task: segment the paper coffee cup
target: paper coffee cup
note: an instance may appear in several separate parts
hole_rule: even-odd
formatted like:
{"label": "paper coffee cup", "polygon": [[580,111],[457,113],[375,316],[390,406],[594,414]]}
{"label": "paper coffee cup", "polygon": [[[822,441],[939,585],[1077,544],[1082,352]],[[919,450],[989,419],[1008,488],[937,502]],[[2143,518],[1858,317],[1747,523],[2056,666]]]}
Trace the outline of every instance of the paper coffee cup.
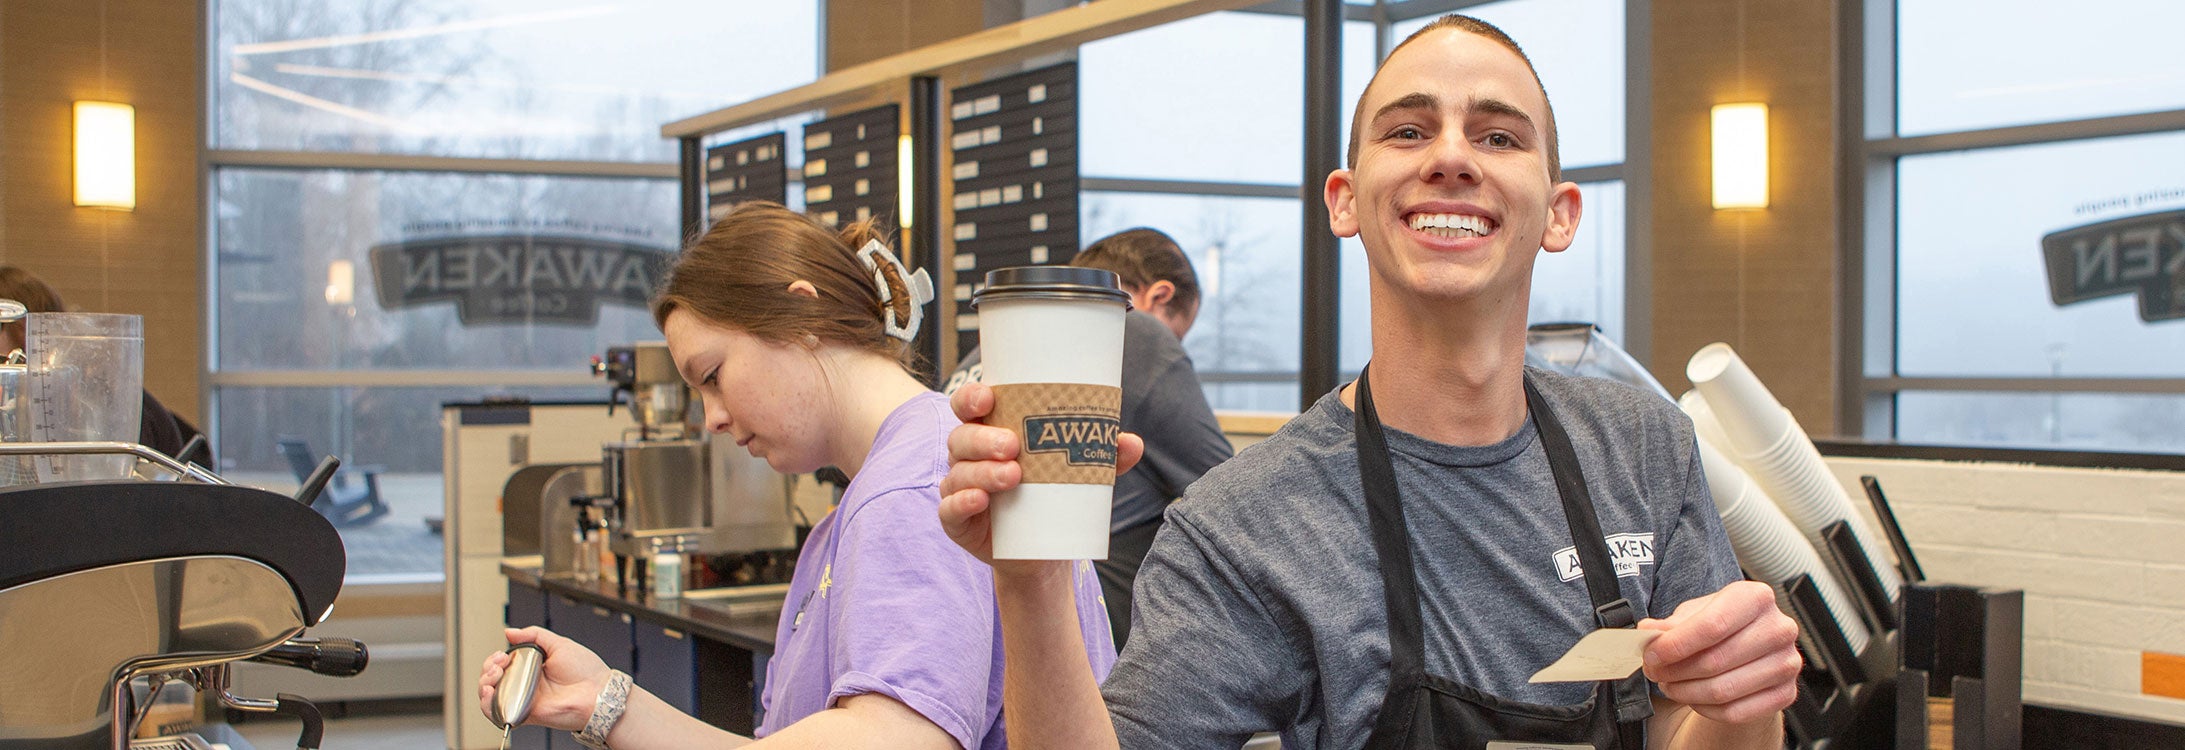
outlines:
{"label": "paper coffee cup", "polygon": [[984,382],[995,392],[995,406],[987,422],[1017,432],[1023,477],[1020,487],[996,495],[990,511],[994,559],[1106,559],[1108,545],[1121,397],[1120,384],[1125,315],[1130,303],[1112,271],[1062,266],[1032,266],[993,270],[971,302],[978,313]]}

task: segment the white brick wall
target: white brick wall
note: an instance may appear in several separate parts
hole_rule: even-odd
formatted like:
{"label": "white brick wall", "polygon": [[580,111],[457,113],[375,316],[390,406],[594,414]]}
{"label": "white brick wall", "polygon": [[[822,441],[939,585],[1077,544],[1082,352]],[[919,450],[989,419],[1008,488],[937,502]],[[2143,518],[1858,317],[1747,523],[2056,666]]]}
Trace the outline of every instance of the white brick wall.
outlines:
{"label": "white brick wall", "polygon": [[1866,474],[1877,476],[1929,581],[2022,589],[2026,592],[2025,701],[2094,711],[2185,724],[2185,700],[2141,695],[2141,651],[2185,654],[2185,473],[2040,467],[2013,464],[1829,458],[1830,469],[1858,499],[1865,497],[1858,478]]}

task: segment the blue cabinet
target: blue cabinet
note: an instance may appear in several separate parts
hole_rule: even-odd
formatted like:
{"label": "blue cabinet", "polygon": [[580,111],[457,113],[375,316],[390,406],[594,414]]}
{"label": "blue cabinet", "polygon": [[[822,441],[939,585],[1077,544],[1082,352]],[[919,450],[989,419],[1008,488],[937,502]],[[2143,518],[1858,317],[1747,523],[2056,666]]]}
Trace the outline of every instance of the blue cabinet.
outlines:
{"label": "blue cabinet", "polygon": [[634,682],[684,714],[698,715],[697,656],[694,640],[684,631],[645,621],[635,623],[634,640],[636,652],[636,669],[632,674]]}
{"label": "blue cabinet", "polygon": [[608,667],[630,673],[635,672],[635,655],[633,639],[633,619],[629,614],[557,594],[548,597],[547,605],[548,619],[556,632],[587,647],[601,657]]}
{"label": "blue cabinet", "polygon": [[511,582],[508,587],[508,600],[505,616],[508,626],[512,628],[521,628],[533,626],[548,627],[545,591],[540,589]]}

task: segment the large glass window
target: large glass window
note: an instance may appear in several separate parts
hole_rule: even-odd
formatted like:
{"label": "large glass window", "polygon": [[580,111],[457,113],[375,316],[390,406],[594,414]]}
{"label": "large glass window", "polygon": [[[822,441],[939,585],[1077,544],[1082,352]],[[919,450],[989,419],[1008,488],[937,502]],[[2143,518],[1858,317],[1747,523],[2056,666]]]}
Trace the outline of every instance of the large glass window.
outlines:
{"label": "large glass window", "polygon": [[[1912,442],[2074,449],[2185,452],[2185,254],[2185,130],[2175,125],[2185,108],[2185,59],[2169,53],[2165,30],[2185,22],[2185,6],[2152,0],[2095,2],[2061,15],[2035,3],[1924,1],[1869,5],[1895,13],[1867,20],[1870,29],[1894,32],[1893,42],[1869,51],[1894,63],[1895,77],[1868,78],[1866,101],[1895,105],[1894,130],[1868,134],[1865,144],[1869,194],[1894,196],[1893,204],[1866,207],[1871,226],[1851,235],[1885,239],[1866,249],[1866,262],[1887,272],[1867,274],[1867,336],[1858,351],[1865,377],[1850,386],[1867,435]],[[2040,18],[2039,34],[2026,33],[2027,18]]]}
{"label": "large glass window", "polygon": [[341,527],[349,573],[360,576],[405,578],[436,575],[442,570],[442,541],[430,524],[442,516],[441,404],[513,396],[542,400],[600,400],[606,391],[598,387],[516,388],[490,386],[399,387],[230,387],[221,389],[216,415],[221,434],[220,449],[224,478],[244,484],[286,490],[301,483],[281,451],[281,441],[300,441],[311,456],[349,456],[355,459],[343,465],[355,486],[330,489],[338,497],[360,497],[367,489],[362,474],[367,473],[389,512],[370,523]]}
{"label": "large glass window", "polygon": [[[422,520],[443,514],[439,410],[443,403],[509,396],[539,400],[602,399],[585,370],[588,357],[614,345],[660,337],[642,303],[653,261],[679,244],[675,143],[658,135],[663,123],[800,85],[819,75],[820,1],[718,3],[660,0],[602,4],[555,0],[223,0],[212,7],[210,139],[214,204],[210,284],[211,427],[223,468],[243,481],[281,489],[297,483],[279,445],[284,438],[378,471],[380,495],[393,511],[372,523],[344,528],[352,576],[428,576],[440,573],[441,543]],[[451,167],[492,171],[414,172],[418,156],[493,159]],[[531,286],[527,294],[474,294],[469,291],[520,277]]]}
{"label": "large glass window", "polygon": [[224,0],[215,4],[216,43],[211,55],[215,148],[370,152],[501,158],[672,161],[676,144],[657,135],[663,123],[799,85],[818,77],[818,2],[717,2],[674,0],[599,3],[580,0],[430,0],[419,2],[328,0]]}
{"label": "large glass window", "polygon": [[[1087,190],[1081,204],[1084,243],[1126,228],[1149,226],[1174,236],[1192,259],[1207,298],[1185,343],[1212,405],[1219,410],[1294,411],[1297,407],[1300,332],[1302,206],[1297,197],[1265,197],[1270,187],[1296,186],[1301,182],[1303,23],[1296,15],[1223,11],[1082,45],[1079,52],[1082,170]],[[1376,39],[1374,23],[1354,20],[1344,24],[1342,80],[1347,106],[1371,76]],[[1157,193],[1102,187],[1114,183],[1187,185]],[[1342,114],[1346,135],[1350,113]]]}
{"label": "large glass window", "polygon": [[[1297,17],[1261,13],[1227,12],[1209,14],[1083,45],[1079,50],[1082,172],[1087,176],[1278,184],[1295,184],[1301,179],[1303,22]],[[1361,89],[1372,71],[1373,23],[1348,22],[1343,40],[1346,83]]]}
{"label": "large glass window", "polygon": [[[425,284],[458,293],[465,287],[504,283],[523,273],[535,286],[605,292],[634,281],[618,255],[590,247],[591,242],[674,251],[677,186],[661,180],[563,178],[440,173],[222,169],[217,180],[219,264],[216,278],[218,365],[223,373],[259,370],[572,369],[610,345],[659,337],[648,310],[626,304],[599,304],[593,316],[580,309],[530,309],[463,320],[454,299],[388,308],[381,300],[418,296]],[[380,275],[373,250],[408,242],[491,238],[503,241],[429,256],[439,267],[414,269],[409,278]],[[577,323],[534,322],[563,315],[596,319]]]}
{"label": "large glass window", "polygon": [[1299,360],[1301,212],[1295,200],[1212,196],[1117,193],[1088,193],[1080,204],[1085,237],[1096,238],[1138,226],[1156,227],[1172,236],[1191,258],[1201,285],[1202,299],[1198,316],[1184,342],[1210,399],[1218,408],[1266,411],[1293,411],[1297,405],[1297,364]]}
{"label": "large glass window", "polygon": [[1897,94],[1900,134],[1909,136],[2185,108],[2185,75],[2176,52],[2176,29],[2185,28],[2185,4],[2160,0],[2091,0],[2063,5],[2033,0],[1901,0],[1895,4],[1897,16]]}
{"label": "large glass window", "polygon": [[[2059,305],[2053,299],[2042,237],[2082,225],[2185,208],[2185,132],[1907,156],[1898,161],[1898,372],[1907,376],[2113,377],[2178,377],[2185,374],[2185,321],[2150,321],[2139,318],[2139,292]],[[2185,272],[2185,251],[2156,224],[2143,254],[2129,242],[2104,249],[2099,241],[2073,256],[2070,282],[2112,275],[2124,279],[2144,269],[2149,279]],[[2038,164],[2038,189],[2028,189],[2028,168]]]}
{"label": "large glass window", "polygon": [[1931,391],[1907,391],[1897,396],[1898,440],[1906,443],[2003,447],[2048,447],[2138,452],[2185,452],[2185,395],[2051,392],[2041,393]]}

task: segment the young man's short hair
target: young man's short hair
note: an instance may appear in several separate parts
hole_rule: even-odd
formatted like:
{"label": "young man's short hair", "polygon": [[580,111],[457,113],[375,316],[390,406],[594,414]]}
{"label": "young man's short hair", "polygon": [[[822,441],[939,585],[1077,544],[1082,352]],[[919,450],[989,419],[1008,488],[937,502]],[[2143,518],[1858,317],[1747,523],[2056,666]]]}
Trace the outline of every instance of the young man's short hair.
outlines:
{"label": "young man's short hair", "polygon": [[[1500,29],[1484,21],[1460,14],[1449,14],[1441,17],[1416,31],[1390,51],[1388,58],[1392,58],[1408,44],[1432,32],[1445,29],[1453,29],[1481,36],[1502,45],[1519,56],[1533,76],[1547,106],[1545,130],[1547,134],[1546,151],[1551,181],[1560,182],[1559,138],[1552,105],[1531,61],[1515,41]],[[1362,94],[1355,106],[1346,160],[1346,167],[1355,169],[1360,143],[1360,130],[1367,126],[1365,108],[1366,99]],[[1373,79],[1369,80],[1367,91],[1371,88],[1372,80],[1377,80],[1379,71],[1377,66]]]}

